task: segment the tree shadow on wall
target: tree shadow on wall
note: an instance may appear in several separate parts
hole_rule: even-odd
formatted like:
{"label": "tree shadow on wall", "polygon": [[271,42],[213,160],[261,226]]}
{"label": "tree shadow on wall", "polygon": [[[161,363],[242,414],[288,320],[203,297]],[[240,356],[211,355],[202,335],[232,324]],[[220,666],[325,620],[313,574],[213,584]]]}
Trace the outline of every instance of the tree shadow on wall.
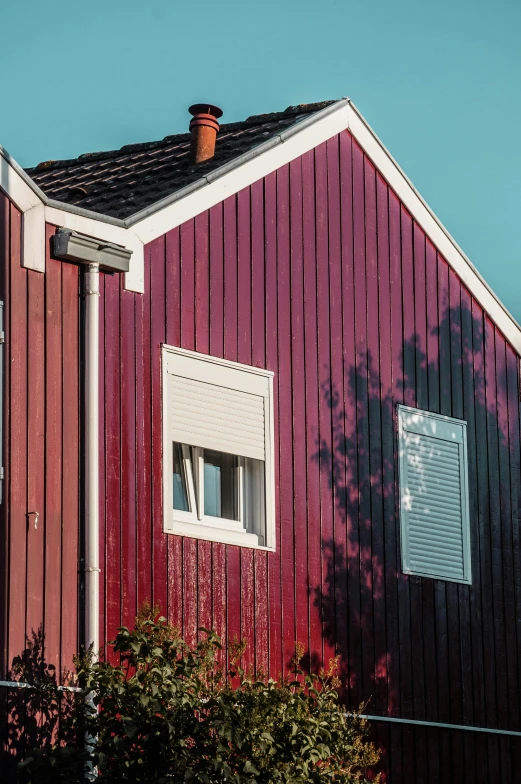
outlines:
{"label": "tree shadow on wall", "polygon": [[[379,376],[372,356],[368,354],[363,367],[350,366],[345,374],[345,390],[327,382],[323,383],[321,391],[324,400],[331,413],[332,439],[322,438],[313,457],[327,477],[328,488],[332,495],[335,515],[333,537],[322,538],[322,582],[312,588],[315,606],[321,617],[324,640],[337,652],[340,678],[347,688],[343,695],[350,708],[356,709],[362,701],[373,697],[386,673],[387,650],[380,651],[376,660],[374,615],[382,612],[386,578],[396,578],[396,561],[389,563],[391,574],[385,574],[385,559],[382,549],[385,517],[388,529],[394,530],[395,520],[394,497],[395,493],[394,428],[393,398],[391,392],[381,394]],[[391,439],[391,449],[382,449],[382,435]],[[369,662],[371,662],[370,690],[366,681]]]}
{"label": "tree shadow on wall", "polygon": [[[517,382],[506,368],[504,345],[484,330],[483,320],[462,303],[456,307],[444,307],[440,321],[423,342],[415,332],[402,344],[398,361],[391,365],[391,358],[357,347],[356,362],[344,367],[342,387],[329,380],[321,387],[322,398],[331,416],[331,436],[319,438],[314,458],[326,479],[334,507],[334,535],[322,538],[322,583],[309,588],[319,615],[326,648],[337,653],[346,704],[353,709],[369,701],[368,713],[434,720],[465,720],[466,704],[478,723],[485,720],[484,680],[506,659],[505,606],[499,599],[493,609],[494,598],[481,593],[480,579],[493,584],[490,548],[502,548],[502,524],[512,533],[517,525],[519,434],[517,418],[509,441],[509,409],[517,405]],[[397,403],[467,420],[473,583],[472,602],[468,586],[405,575],[401,571],[398,488]],[[471,653],[471,623],[480,632],[483,617],[494,629],[495,641],[477,640],[477,651]],[[514,584],[512,553],[507,544],[503,557],[504,578]],[[451,624],[451,609],[458,614],[459,637],[449,637],[439,624]],[[309,666],[321,665],[321,654],[311,651]],[[472,668],[465,660],[472,655]]]}
{"label": "tree shadow on wall", "polygon": [[[1,764],[6,783],[17,781],[17,763],[22,759],[30,747],[45,748],[54,744],[59,740],[65,740],[61,726],[63,720],[70,717],[73,704],[73,695],[68,690],[58,690],[58,675],[56,666],[45,660],[45,641],[42,626],[36,631],[32,632],[31,639],[27,639],[25,649],[13,660],[6,679],[28,685],[24,687],[4,688],[0,708],[0,715],[2,719],[2,749]],[[72,679],[69,673],[63,673],[61,682],[66,684]]]}

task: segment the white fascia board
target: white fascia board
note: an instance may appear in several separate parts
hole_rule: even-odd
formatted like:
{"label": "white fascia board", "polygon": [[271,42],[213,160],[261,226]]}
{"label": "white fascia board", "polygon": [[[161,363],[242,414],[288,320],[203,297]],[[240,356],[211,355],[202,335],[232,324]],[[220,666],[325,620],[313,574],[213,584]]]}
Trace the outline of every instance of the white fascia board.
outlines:
{"label": "white fascia board", "polygon": [[284,132],[280,136],[280,143],[250,158],[240,165],[217,177],[218,171],[209,175],[207,184],[179,200],[150,215],[132,226],[137,236],[146,244],[222,201],[321,144],[347,128],[349,117],[349,104],[345,101],[339,101],[337,111],[331,111],[323,118],[318,117],[314,123],[305,123],[300,131],[297,124],[294,132],[286,139]]}
{"label": "white fascia board", "polygon": [[0,147],[0,187],[23,215],[22,256],[22,263],[24,267],[41,272],[45,271],[45,223],[44,206],[41,198],[34,188],[28,183],[29,178],[18,166],[5,150]]}
{"label": "white fascia board", "polygon": [[394,159],[352,103],[349,108],[349,120],[347,128],[411,214],[414,220],[420,225],[434,245],[460,278],[466,287],[492,319],[517,352],[521,355],[521,327],[501,302],[426,203]]}
{"label": "white fascia board", "polygon": [[44,204],[40,202],[22,213],[22,263],[23,267],[40,272],[45,272],[45,258],[46,254],[45,231],[45,208]]}
{"label": "white fascia board", "polygon": [[3,147],[0,146],[0,188],[8,195],[10,199],[21,212],[25,212],[42,203],[42,199],[38,192],[39,189],[34,185],[28,176],[16,163]]}

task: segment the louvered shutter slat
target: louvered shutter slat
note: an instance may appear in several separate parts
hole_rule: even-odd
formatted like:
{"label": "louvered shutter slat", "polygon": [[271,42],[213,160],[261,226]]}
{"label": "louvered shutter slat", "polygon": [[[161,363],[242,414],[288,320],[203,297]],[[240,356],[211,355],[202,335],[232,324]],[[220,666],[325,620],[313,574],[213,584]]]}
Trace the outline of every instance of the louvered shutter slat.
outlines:
{"label": "louvered shutter slat", "polygon": [[[427,534],[424,534],[423,537],[424,541],[429,545],[439,546],[440,543],[444,544],[448,538],[456,539],[456,537],[449,535],[445,533],[441,533],[431,531]],[[414,536],[411,532],[410,539],[414,539]]]}
{"label": "louvered shutter slat", "polygon": [[[451,467],[447,462],[445,465],[439,468],[435,476],[426,475],[422,480],[424,484],[431,482],[437,484],[444,484],[453,485],[459,488],[459,477],[457,471],[458,467],[458,463],[454,463]],[[422,458],[421,462],[423,463],[424,459]],[[415,464],[410,461],[411,465]],[[443,459],[441,455],[439,459]],[[415,480],[411,478],[411,482]]]}
{"label": "louvered shutter slat", "polygon": [[400,478],[402,502],[402,548],[405,571],[458,581],[469,581],[470,570],[468,540],[468,505],[467,496],[465,423],[400,406]]}
{"label": "louvered shutter slat", "polygon": [[[455,527],[455,530],[451,530],[447,528],[446,521],[442,518],[438,516],[433,518],[427,509],[425,514],[419,515],[409,515],[410,524],[409,529],[410,535],[413,535],[417,529],[421,529],[422,534],[432,533],[434,535],[440,535],[450,537],[456,537],[461,538],[461,532],[459,527]],[[425,519],[427,513],[429,515],[428,528],[425,524]]]}

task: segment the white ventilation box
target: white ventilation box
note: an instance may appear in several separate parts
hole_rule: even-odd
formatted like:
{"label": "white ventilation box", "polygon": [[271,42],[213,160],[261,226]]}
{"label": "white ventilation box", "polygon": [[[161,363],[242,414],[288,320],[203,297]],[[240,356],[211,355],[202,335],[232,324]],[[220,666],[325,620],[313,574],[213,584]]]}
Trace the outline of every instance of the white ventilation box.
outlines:
{"label": "white ventilation box", "polygon": [[399,434],[400,506],[402,568],[405,573],[470,584],[471,579],[466,422],[404,406],[398,406]]}

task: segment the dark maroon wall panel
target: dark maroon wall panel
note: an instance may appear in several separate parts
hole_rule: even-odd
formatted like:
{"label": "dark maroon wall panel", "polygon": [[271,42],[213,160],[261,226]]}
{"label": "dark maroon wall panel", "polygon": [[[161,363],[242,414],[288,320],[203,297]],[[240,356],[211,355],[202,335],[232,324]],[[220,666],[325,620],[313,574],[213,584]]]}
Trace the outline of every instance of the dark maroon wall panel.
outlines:
{"label": "dark maroon wall panel", "polygon": [[[288,666],[296,639],[304,643],[312,669],[338,654],[347,704],[354,708],[368,700],[367,712],[430,721],[520,730],[518,635],[521,612],[521,558],[519,544],[520,479],[518,357],[423,233],[347,131],[148,245],[146,252],[144,297],[123,291],[117,276],[104,279],[102,464],[103,574],[103,638],[110,639],[119,623],[130,623],[145,598],[159,604],[192,642],[200,625],[213,626],[224,637],[247,637],[245,662],[277,674]],[[271,554],[163,534],[162,516],[160,346],[163,342],[271,369],[275,374],[277,552]],[[398,402],[465,419],[468,424],[473,586],[401,575],[397,489],[397,433],[395,412]],[[517,739],[380,724],[376,730],[394,782],[513,781],[521,753]],[[37,308],[39,289],[24,288],[28,308]],[[40,416],[33,390],[26,403],[29,417]],[[37,493],[39,480],[29,469],[27,493]],[[23,558],[32,558],[32,550],[24,545]]]}
{"label": "dark maroon wall panel", "polygon": [[[44,673],[60,681],[73,666],[72,660],[78,646],[79,418],[79,279],[78,268],[53,260],[47,252],[45,275],[21,267],[21,238],[22,216],[0,193],[0,236],[1,298],[4,302],[5,351],[4,358],[4,458],[5,475],[1,513],[2,539],[2,583],[1,587],[2,627],[2,655],[0,679],[23,680]],[[9,732],[2,725],[2,765],[7,766],[15,754],[23,750],[23,727],[37,726],[36,711],[28,693],[0,688],[2,722],[9,716]],[[54,228],[47,227],[47,248]],[[23,673],[17,669],[21,664],[27,668]]]}

